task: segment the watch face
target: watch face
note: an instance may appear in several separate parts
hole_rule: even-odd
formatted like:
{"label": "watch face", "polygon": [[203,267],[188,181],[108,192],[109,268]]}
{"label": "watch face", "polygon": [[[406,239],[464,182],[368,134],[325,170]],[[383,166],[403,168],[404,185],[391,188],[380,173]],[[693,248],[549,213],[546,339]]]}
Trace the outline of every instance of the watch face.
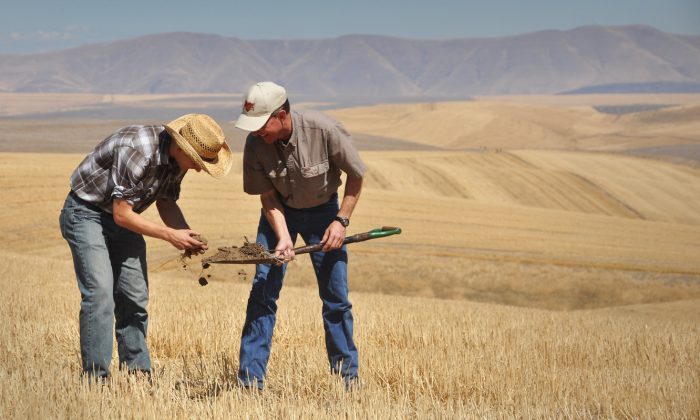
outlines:
{"label": "watch face", "polygon": [[342,226],[347,227],[349,224],[349,219],[340,217],[337,217],[334,219],[340,222]]}

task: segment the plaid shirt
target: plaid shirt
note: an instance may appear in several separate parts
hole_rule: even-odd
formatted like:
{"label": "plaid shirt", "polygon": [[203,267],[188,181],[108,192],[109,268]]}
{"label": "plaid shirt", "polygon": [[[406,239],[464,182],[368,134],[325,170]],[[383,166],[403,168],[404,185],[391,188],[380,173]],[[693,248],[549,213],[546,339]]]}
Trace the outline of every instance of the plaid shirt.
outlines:
{"label": "plaid shirt", "polygon": [[169,157],[170,137],[162,126],[141,126],[137,125],[124,127],[101,142],[94,149],[81,163],[72,174],[70,180],[71,189],[82,199],[99,207],[108,213],[112,213],[112,203],[114,199],[122,199],[133,205],[133,210],[140,214],[158,198],[169,198],[176,201],[179,197],[181,182],[185,174],[180,175],[180,169],[175,160]]}

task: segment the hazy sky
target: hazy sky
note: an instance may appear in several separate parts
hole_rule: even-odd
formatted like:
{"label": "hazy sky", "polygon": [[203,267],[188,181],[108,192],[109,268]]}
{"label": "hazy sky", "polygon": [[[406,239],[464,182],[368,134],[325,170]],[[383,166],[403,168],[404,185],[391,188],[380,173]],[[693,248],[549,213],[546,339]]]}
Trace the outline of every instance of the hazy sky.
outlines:
{"label": "hazy sky", "polygon": [[404,1],[394,0],[309,0],[305,1],[249,0],[244,2],[228,0],[201,1],[157,0],[0,0],[0,53],[25,53],[55,50],[85,44],[131,38],[148,34],[178,31],[208,33],[245,39],[330,38],[347,34],[372,34],[421,39],[437,39],[506,36],[548,29],[565,30],[584,25],[613,25],[646,24],[670,33],[700,35],[700,0],[408,0]]}

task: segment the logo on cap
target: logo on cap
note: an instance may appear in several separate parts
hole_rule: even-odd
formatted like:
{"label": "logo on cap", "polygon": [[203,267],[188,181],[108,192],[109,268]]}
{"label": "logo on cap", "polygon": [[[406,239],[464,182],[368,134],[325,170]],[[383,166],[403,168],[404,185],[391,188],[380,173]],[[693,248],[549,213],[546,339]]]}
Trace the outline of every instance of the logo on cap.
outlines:
{"label": "logo on cap", "polygon": [[245,101],[244,106],[244,110],[245,112],[249,112],[254,109],[255,104],[247,101]]}

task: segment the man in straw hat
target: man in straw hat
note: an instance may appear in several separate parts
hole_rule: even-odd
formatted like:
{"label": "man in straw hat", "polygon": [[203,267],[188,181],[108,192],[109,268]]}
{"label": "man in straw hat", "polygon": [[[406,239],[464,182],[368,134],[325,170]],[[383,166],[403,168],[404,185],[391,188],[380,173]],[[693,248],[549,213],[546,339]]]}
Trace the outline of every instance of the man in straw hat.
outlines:
{"label": "man in straw hat", "polygon": [[[165,125],[135,125],[122,128],[102,141],[80,164],[70,178],[71,190],[66,199],[59,220],[61,231],[71,250],[81,298],[80,321],[80,341],[83,372],[91,379],[108,377],[113,345],[113,322],[115,323],[120,366],[131,372],[150,372],[151,363],[146,341],[148,314],[146,308],[148,300],[148,284],[144,235],[168,241],[177,249],[200,253],[207,249],[206,245],[193,237],[198,233],[190,229],[176,201],[179,197],[181,182],[188,170],[204,171],[216,178],[224,176],[232,166],[231,153],[221,128],[211,117],[201,114],[187,114]],[[140,214],[154,202],[165,226],[149,220]]]}
{"label": "man in straw hat", "polygon": [[[261,82],[251,86],[244,99],[242,112],[235,126],[249,132],[244,149],[243,176],[244,192],[260,196],[262,207],[256,241],[288,261],[294,257],[293,246],[298,235],[308,244],[324,243],[323,251],[311,254],[323,306],[322,310],[326,346],[331,372],[342,376],[346,386],[356,383],[358,375],[358,351],[353,340],[353,318],[348,297],[347,266],[347,252],[343,242],[350,219],[361,192],[363,175],[366,169],[356,150],[348,133],[340,123],[319,112],[308,110],[291,110],[285,89],[273,82]],[[245,387],[262,389],[269,357],[279,295],[287,265],[258,264],[248,302],[240,349],[239,383]],[[341,184],[341,172],[346,172],[347,179],[342,202],[338,205],[338,189]]]}

